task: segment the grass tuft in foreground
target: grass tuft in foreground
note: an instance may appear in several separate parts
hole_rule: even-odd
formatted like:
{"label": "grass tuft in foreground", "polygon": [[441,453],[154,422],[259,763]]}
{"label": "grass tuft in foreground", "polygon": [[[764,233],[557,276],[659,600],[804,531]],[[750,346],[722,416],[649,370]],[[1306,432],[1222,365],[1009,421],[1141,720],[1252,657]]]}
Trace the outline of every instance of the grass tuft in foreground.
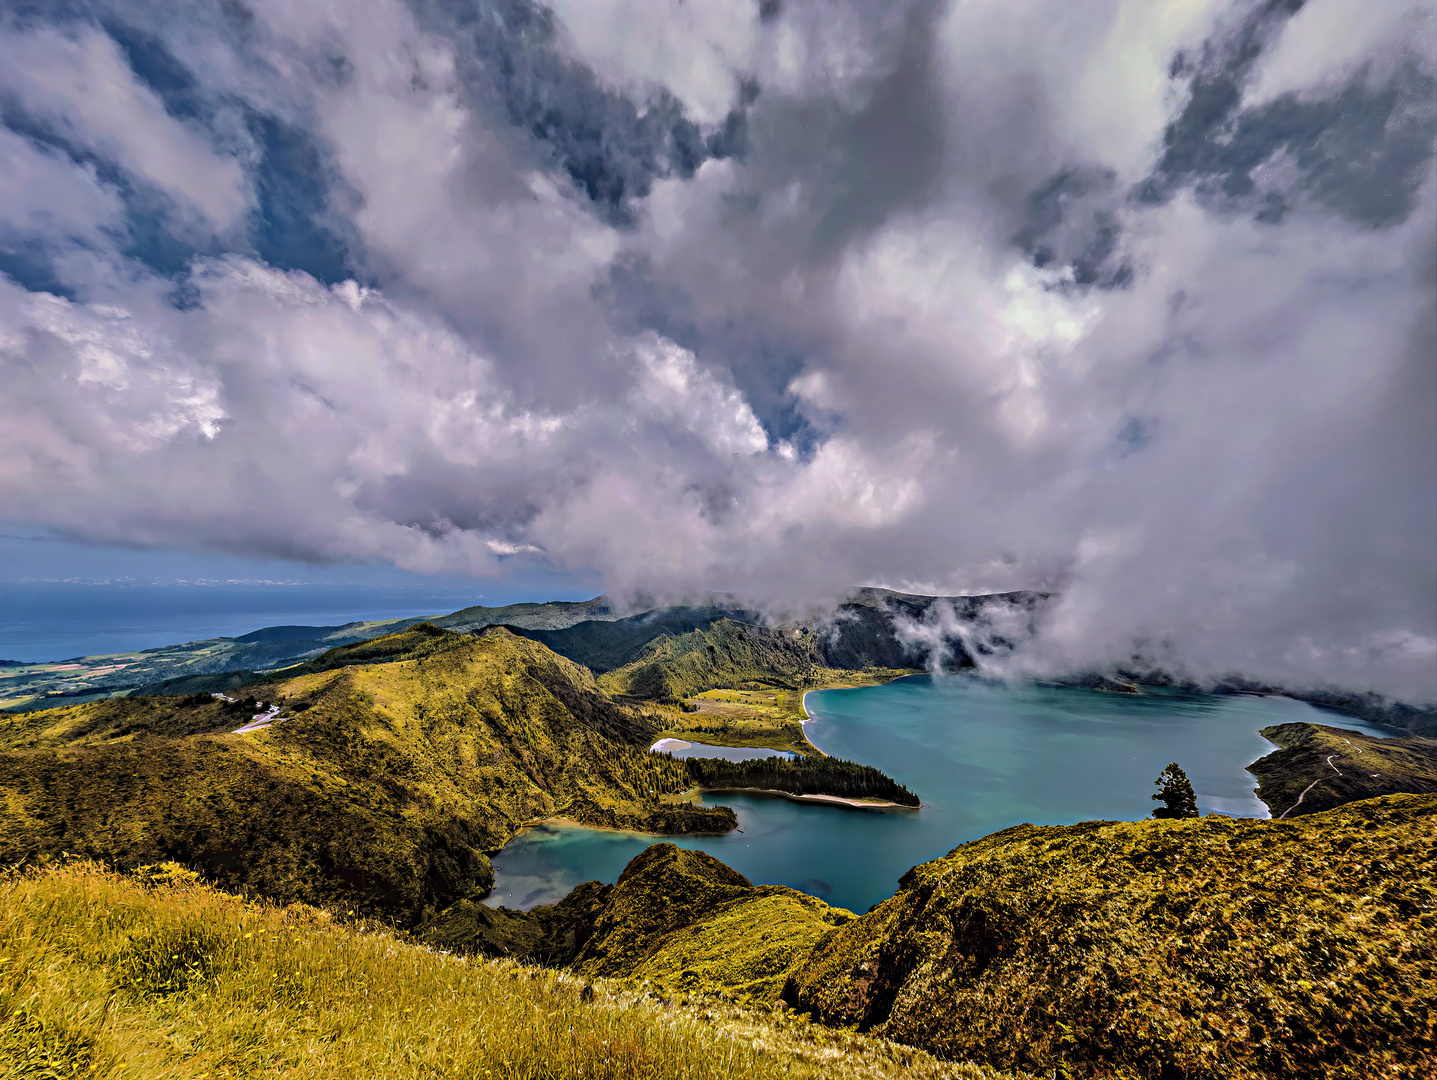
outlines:
{"label": "grass tuft in foreground", "polygon": [[508,1080],[650,1080],[765,1077],[950,1077],[980,1080],[998,1075],[980,1067],[940,1064],[921,1052],[814,1027],[779,1013],[748,1012],[714,1003],[681,1004],[613,984],[499,961],[468,961],[401,942],[388,934],[300,905],[285,908],[247,901],[197,883],[179,867],[153,868],[144,878],[119,876],[93,863],[73,861],[15,873],[0,881],[0,1076],[168,1078],[229,1077],[504,1078]]}

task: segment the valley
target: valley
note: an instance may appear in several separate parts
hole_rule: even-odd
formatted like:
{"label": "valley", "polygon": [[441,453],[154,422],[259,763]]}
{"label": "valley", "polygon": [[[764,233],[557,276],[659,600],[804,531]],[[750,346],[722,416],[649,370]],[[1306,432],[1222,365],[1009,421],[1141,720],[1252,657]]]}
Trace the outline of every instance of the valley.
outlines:
{"label": "valley", "polygon": [[[0,713],[0,855],[10,866],[5,952],[48,957],[45,978],[0,967],[0,992],[64,1022],[19,1009],[0,1038],[89,1064],[141,1059],[152,1076],[231,1046],[207,1003],[213,994],[241,1017],[260,1007],[248,972],[269,963],[252,926],[307,960],[295,1017],[339,1026],[353,1004],[337,971],[366,969],[403,1016],[465,965],[503,1005],[597,1032],[618,1017],[633,1048],[652,1040],[647,1002],[685,1019],[667,1070],[729,1046],[730,1075],[1338,1077],[1344,1054],[1400,1078],[1433,1041],[1410,1004],[1430,995],[1435,797],[1394,791],[1431,791],[1431,741],[1312,721],[1331,716],[1291,699],[1137,687],[1127,693],[914,676],[878,617],[911,600],[868,597],[875,607],[827,630],[762,624],[724,607],[561,622],[573,612],[509,612],[541,626],[475,625],[461,632],[424,621],[345,641],[269,671],[212,673],[73,704]],[[1283,821],[1211,815],[1192,821],[1141,821],[1155,764],[1175,756],[1188,765],[1204,809],[1261,816],[1233,749],[1245,746],[1273,814],[1304,790],[1302,806]],[[49,904],[62,895],[113,926],[143,910],[156,956],[96,940],[98,966],[73,969]],[[497,1044],[500,1034],[452,1019],[479,1056],[566,1060],[546,1042]],[[741,761],[650,752],[661,739],[793,754]],[[148,1019],[193,1030],[184,1059],[155,1039]],[[295,1043],[269,1034],[250,1044],[302,1074]],[[89,1014],[68,1003],[108,991],[118,1011]],[[1354,1011],[1349,987],[1377,1006]],[[1254,952],[1267,939],[1303,944]]]}

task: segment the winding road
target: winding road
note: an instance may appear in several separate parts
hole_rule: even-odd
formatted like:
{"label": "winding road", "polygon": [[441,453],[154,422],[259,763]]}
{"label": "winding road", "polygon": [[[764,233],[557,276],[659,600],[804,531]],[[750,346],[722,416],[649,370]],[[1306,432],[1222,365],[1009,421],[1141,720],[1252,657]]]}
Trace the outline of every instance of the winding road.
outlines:
{"label": "winding road", "polygon": [[[1279,820],[1284,818],[1302,803],[1307,793],[1311,791],[1313,787],[1329,778],[1321,777],[1307,787],[1303,791],[1296,802],[1279,816]],[[1337,755],[1329,755],[1326,760],[1329,767],[1340,777],[1344,775],[1332,763],[1332,759]]]}

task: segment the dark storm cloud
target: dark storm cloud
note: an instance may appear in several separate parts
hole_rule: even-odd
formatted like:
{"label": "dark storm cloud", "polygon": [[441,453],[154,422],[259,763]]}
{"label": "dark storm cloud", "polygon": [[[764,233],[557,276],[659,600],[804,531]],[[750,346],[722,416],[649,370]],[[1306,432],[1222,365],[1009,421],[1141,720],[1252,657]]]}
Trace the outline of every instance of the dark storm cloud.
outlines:
{"label": "dark storm cloud", "polygon": [[1174,79],[1188,79],[1188,103],[1163,133],[1164,154],[1138,192],[1143,201],[1158,202],[1189,186],[1206,202],[1218,208],[1243,210],[1274,224],[1304,200],[1363,226],[1380,228],[1403,222],[1415,209],[1429,171],[1434,139],[1437,135],[1437,81],[1410,59],[1382,76],[1364,67],[1339,85],[1309,95],[1285,94],[1274,100],[1245,107],[1242,95],[1266,46],[1303,6],[1301,0],[1270,0],[1242,21],[1236,30],[1209,41],[1195,57],[1177,56],[1171,69]]}
{"label": "dark storm cloud", "polygon": [[1433,20],[1417,3],[1377,0],[1357,18],[1335,0],[1157,6],[1137,0],[1027,0],[1004,4],[630,0],[190,3],[9,4],[0,21],[0,499],[12,524],[101,541],[339,560],[386,560],[410,569],[495,575],[521,564],[593,569],[611,589],[671,596],[737,589],[776,613],[824,605],[857,582],[936,592],[1062,587],[1033,642],[982,654],[994,673],[1053,673],[1145,656],[1197,679],[1237,674],[1305,686],[1329,682],[1428,699],[1437,694],[1437,525],[1434,357]]}
{"label": "dark storm cloud", "polygon": [[254,185],[257,205],[251,222],[251,240],[258,255],[273,267],[303,271],[330,285],[358,276],[355,267],[362,265],[362,255],[355,250],[359,247],[341,207],[355,201],[312,133],[256,111],[245,117],[258,157],[254,170]]}
{"label": "dark storm cloud", "polygon": [[729,310],[711,316],[683,289],[657,272],[647,258],[631,255],[614,260],[605,279],[594,286],[594,296],[604,309],[610,326],[619,334],[630,335],[652,330],[700,356],[725,357],[727,368],[771,438],[792,441],[799,451],[806,451],[816,436],[811,424],[799,412],[788,384],[801,372],[807,355],[812,351],[799,336],[780,326],[737,317]]}
{"label": "dark storm cloud", "polygon": [[[254,193],[254,206],[246,218],[243,236],[249,249],[275,267],[301,270],[331,284],[354,277],[364,260],[344,212],[354,201],[317,134],[292,120],[238,100],[220,88],[210,87],[158,37],[127,20],[144,10],[99,4],[69,6],[43,21],[35,9],[23,9],[14,25],[55,28],[75,35],[103,30],[138,85],[153,93],[165,112],[205,139],[217,153],[231,156],[246,167]],[[124,255],[161,274],[183,277],[195,257],[224,253],[238,236],[230,236],[228,244],[176,218],[174,199],[151,180],[102,152],[79,143],[64,122],[31,112],[12,95],[0,101],[5,126],[43,148],[60,151],[77,164],[90,167],[103,182],[119,194],[126,207]],[[238,25],[245,37],[252,17],[239,5],[222,5],[212,13],[219,24]],[[337,82],[342,79],[343,57],[330,57],[314,66]],[[245,58],[263,78],[265,65],[251,55]]]}
{"label": "dark storm cloud", "polygon": [[655,180],[671,176],[687,179],[708,159],[738,156],[744,148],[745,113],[736,108],[717,129],[706,132],[686,116],[682,104],[662,89],[648,101],[636,101],[627,94],[604,85],[590,68],[562,51],[553,11],[528,0],[411,0],[420,24],[441,34],[454,43],[462,81],[472,98],[541,145],[551,159],[613,224],[631,224],[635,201],[647,197]]}
{"label": "dark storm cloud", "polygon": [[1133,270],[1120,256],[1121,226],[1118,221],[1116,176],[1111,170],[1070,168],[1062,171],[1029,196],[1028,219],[1014,238],[1037,268],[1070,269],[1072,283],[1079,286],[1119,287],[1131,281]]}
{"label": "dark storm cloud", "polygon": [[833,169],[831,201],[814,229],[813,245],[821,257],[835,251],[856,234],[877,227],[895,213],[921,203],[939,180],[944,156],[943,97],[934,58],[934,21],[942,11],[936,3],[919,3],[908,8],[898,50],[889,69],[873,85],[862,108],[843,118],[826,142],[831,156],[825,164]]}

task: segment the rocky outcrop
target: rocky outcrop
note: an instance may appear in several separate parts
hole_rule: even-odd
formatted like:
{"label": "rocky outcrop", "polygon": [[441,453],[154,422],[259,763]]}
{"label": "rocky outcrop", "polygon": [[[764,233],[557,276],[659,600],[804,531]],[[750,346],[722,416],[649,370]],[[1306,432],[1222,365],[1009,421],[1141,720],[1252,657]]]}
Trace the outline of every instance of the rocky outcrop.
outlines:
{"label": "rocky outcrop", "polygon": [[706,854],[662,843],[648,848],[630,863],[612,890],[588,940],[572,962],[576,969],[588,975],[647,979],[672,988],[701,989],[763,1000],[776,1000],[790,972],[821,936],[853,917],[810,896],[777,886],[756,887],[740,874]]}
{"label": "rocky outcrop", "polygon": [[491,907],[467,898],[451,906],[419,929],[416,936],[427,944],[455,952],[514,958],[554,966],[567,965],[592,936],[597,919],[614,887],[593,881],[581,884],[557,904],[538,906],[527,912],[503,907]]}

